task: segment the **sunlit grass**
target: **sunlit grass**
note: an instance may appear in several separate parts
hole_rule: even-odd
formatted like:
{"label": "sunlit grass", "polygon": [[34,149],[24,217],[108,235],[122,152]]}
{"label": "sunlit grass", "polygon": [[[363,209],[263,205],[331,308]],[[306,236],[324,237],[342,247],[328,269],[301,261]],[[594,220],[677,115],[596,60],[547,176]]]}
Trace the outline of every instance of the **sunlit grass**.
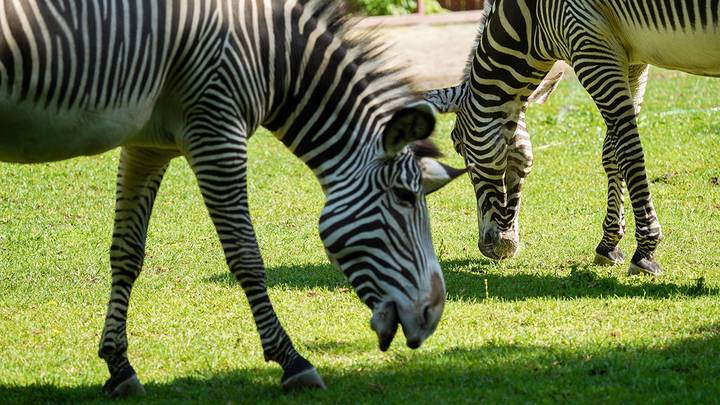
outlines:
{"label": "sunlit grass", "polygon": [[[368,326],[370,312],[356,297],[341,274],[327,263],[316,229],[323,196],[310,172],[267,132],[259,132],[251,142],[250,203],[267,268],[270,293],[279,316],[299,350],[316,365],[330,387],[328,391],[283,395],[278,382],[282,371],[275,364],[266,364],[245,298],[228,273],[217,239],[188,166],[181,160],[174,161],[163,184],[151,223],[145,268],[133,292],[129,326],[131,359],[149,394],[142,402],[315,402],[338,403],[620,402],[705,403],[720,399],[720,259],[717,252],[720,245],[720,111],[720,82],[654,69],[640,123],[653,197],[666,236],[657,253],[665,272],[661,278],[627,277],[625,266],[610,268],[592,266],[593,250],[601,235],[606,183],[600,157],[604,125],[586,93],[573,81],[565,81],[545,106],[531,106],[528,123],[535,149],[535,166],[525,190],[521,222],[523,248],[517,258],[499,263],[488,261],[477,250],[477,223],[470,181],[464,178],[429,198],[435,245],[447,279],[449,301],[441,326],[419,351],[410,351],[399,337],[387,353],[378,352],[376,338]],[[109,291],[108,249],[111,232],[117,150],[100,156],[34,166],[0,165],[0,402],[98,402],[107,371],[96,353]],[[441,117],[436,136],[451,163],[461,164],[447,137],[455,117]],[[633,222],[629,216],[628,233],[621,246],[629,255],[634,251]]]}

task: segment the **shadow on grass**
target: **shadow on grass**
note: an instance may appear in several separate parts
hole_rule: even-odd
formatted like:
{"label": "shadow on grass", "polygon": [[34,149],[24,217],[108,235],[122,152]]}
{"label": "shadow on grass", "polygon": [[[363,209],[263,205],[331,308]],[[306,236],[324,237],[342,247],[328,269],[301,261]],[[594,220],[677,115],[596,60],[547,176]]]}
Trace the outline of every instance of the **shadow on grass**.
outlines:
{"label": "shadow on grass", "polygon": [[[482,299],[489,297],[512,301],[530,298],[553,298],[562,299],[585,298],[632,297],[652,299],[662,299],[679,296],[691,297],[706,296],[720,296],[720,289],[706,285],[704,278],[693,280],[688,284],[680,284],[663,282],[661,277],[655,280],[644,276],[635,276],[630,281],[624,270],[613,270],[611,274],[593,265],[572,263],[561,269],[555,275],[526,273],[500,274],[495,272],[487,273],[473,259],[442,261],[449,298],[454,299]],[[471,271],[456,271],[467,267]],[[488,286],[486,295],[485,280]]]}
{"label": "shadow on grass", "polygon": [[[606,342],[590,348],[571,348],[489,343],[475,348],[450,348],[440,351],[406,351],[392,350],[386,361],[370,364],[356,364],[318,369],[328,384],[329,390],[284,394],[276,381],[281,372],[277,366],[215,373],[194,377],[181,377],[166,383],[146,383],[148,396],[130,403],[256,403],[264,402],[311,403],[479,403],[517,402],[624,403],[710,403],[720,398],[720,364],[716,361],[720,356],[720,324],[715,323],[693,332],[691,337],[664,345],[628,347],[619,342]],[[14,403],[98,403],[103,401],[100,385],[61,387],[50,385],[8,386],[0,383],[0,401]]]}
{"label": "shadow on grass", "polygon": [[279,385],[270,382],[280,375],[280,370],[274,370],[271,366],[264,369],[249,369],[213,374],[206,377],[181,377],[166,383],[144,383],[147,396],[123,401],[107,398],[102,392],[102,384],[71,387],[62,387],[51,385],[8,386],[0,383],[0,403],[21,404],[49,404],[66,403],[70,404],[87,403],[165,403],[169,402],[180,403],[202,402],[207,403],[225,403],[231,398],[240,401],[249,395],[254,395],[265,399],[280,398],[283,394]]}
{"label": "shadow on grass", "polygon": [[[618,270],[619,274],[602,274],[595,265],[570,264],[555,275],[525,273],[501,274],[484,271],[490,263],[471,259],[441,261],[449,298],[453,300],[482,300],[488,297],[511,301],[533,298],[555,298],[562,299],[583,298],[638,297],[652,299],[662,299],[679,296],[691,297],[704,296],[720,296],[720,289],[707,286],[702,278],[692,281],[688,285],[662,282],[662,276],[656,280],[640,276],[635,279],[641,282],[626,283],[628,276]],[[297,266],[280,266],[267,269],[267,286],[307,289],[323,288],[333,290],[351,288],[340,271],[329,264],[309,264]],[[240,287],[228,271],[209,277],[206,281]],[[486,295],[486,281],[488,286]]]}

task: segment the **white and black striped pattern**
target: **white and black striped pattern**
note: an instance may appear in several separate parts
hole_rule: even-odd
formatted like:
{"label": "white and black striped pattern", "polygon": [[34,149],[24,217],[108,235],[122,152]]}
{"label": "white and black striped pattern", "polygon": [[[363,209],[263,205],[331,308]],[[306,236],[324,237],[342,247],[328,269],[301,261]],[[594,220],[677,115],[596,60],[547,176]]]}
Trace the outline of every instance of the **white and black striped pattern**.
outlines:
{"label": "white and black striped pattern", "polygon": [[259,126],[267,127],[314,171],[328,199],[320,219],[320,233],[331,260],[341,268],[361,298],[373,311],[372,323],[384,351],[401,323],[409,346],[417,347],[434,331],[443,309],[445,292],[441,270],[432,246],[420,168],[407,143],[429,136],[434,126],[433,107],[421,101],[399,70],[392,69],[372,38],[346,39],[347,22],[336,4],[328,0],[200,0],[182,1],[148,0],[3,0],[0,18],[0,160],[26,163],[50,161],[97,153],[122,145],[117,187],[116,217],[111,250],[112,288],[99,354],[107,362],[111,376],[104,389],[113,396],[143,393],[127,357],[126,321],[131,289],[143,266],[147,228],[154,201],[170,159],[183,155],[192,167],[225,252],[228,265],[246,292],[259,333],[266,359],[278,362],[284,368],[283,387],[325,386],[310,363],[297,353],[275,314],[267,294],[263,264],[248,210],[247,189],[247,140]]}
{"label": "white and black striped pattern", "polygon": [[518,242],[517,218],[522,183],[530,171],[532,154],[523,116],[529,101],[546,98],[560,77],[543,80],[556,60],[564,60],[570,64],[600,110],[608,128],[603,149],[603,164],[609,180],[607,213],[603,225],[604,235],[596,250],[596,262],[614,264],[623,262],[624,256],[617,246],[624,233],[623,190],[627,183],[635,217],[638,247],[631,261],[630,273],[659,274],[661,270],[654,258],[657,243],[663,235],[651,199],[645,168],[644,158],[636,121],[643,98],[649,64],[706,76],[720,76],[720,0],[487,0],[476,49],[473,54],[463,84],[451,88],[429,91],[425,97],[441,111],[458,111],[456,126],[452,134],[458,150],[473,167],[471,177],[476,189],[480,230],[480,248],[488,257],[503,258],[514,255]]}

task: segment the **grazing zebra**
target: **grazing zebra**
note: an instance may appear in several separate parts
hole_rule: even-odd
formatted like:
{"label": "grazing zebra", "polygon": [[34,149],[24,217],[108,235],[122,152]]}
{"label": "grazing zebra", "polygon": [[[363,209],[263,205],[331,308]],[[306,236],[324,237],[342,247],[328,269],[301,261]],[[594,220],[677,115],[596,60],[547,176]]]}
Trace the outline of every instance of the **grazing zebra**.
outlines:
{"label": "grazing zebra", "polygon": [[720,0],[663,1],[657,0],[486,0],[476,48],[469,62],[465,79],[460,85],[428,92],[425,97],[441,111],[458,113],[452,135],[456,148],[473,167],[470,171],[476,194],[480,229],[479,247],[486,256],[501,259],[514,255],[518,242],[518,215],[521,187],[532,165],[532,153],[524,118],[529,101],[543,101],[556,85],[561,75],[543,80],[557,60],[567,61],[574,69],[581,83],[593,98],[605,121],[607,130],[602,151],[602,162],[608,178],[607,212],[603,224],[603,236],[596,250],[596,263],[617,265],[625,260],[617,245],[624,234],[623,192],[627,183],[636,223],[637,249],[631,260],[629,274],[646,273],[657,276],[662,270],[653,256],[662,237],[661,228],[651,199],[636,120],[643,98],[650,64],[705,76],[720,76]]}
{"label": "grazing zebra", "polygon": [[[111,249],[112,287],[98,355],[107,362],[110,377],[103,390],[114,397],[144,393],[127,356],[126,320],[131,290],[143,264],[147,228],[154,201],[170,159],[184,156],[195,174],[206,205],[218,233],[229,266],[247,296],[267,360],[279,363],[284,370],[282,385],[286,388],[325,387],[312,365],[296,351],[275,314],[266,290],[264,267],[249,214],[247,194],[247,140],[259,126],[267,127],[314,172],[327,198],[319,220],[319,232],[330,260],[342,270],[363,302],[373,311],[371,326],[378,335],[381,350],[387,349],[401,323],[409,347],[416,348],[435,330],[445,304],[444,278],[432,245],[420,167],[406,144],[429,136],[435,124],[433,107],[411,90],[409,80],[385,58],[371,37],[350,39],[345,35],[349,25],[337,3],[327,0],[206,0],[184,1],[148,0],[52,0],[3,1],[0,17],[0,161],[24,163],[46,162],[94,154],[122,146],[117,182],[115,221]],[[446,170],[423,157],[433,191],[450,180]],[[419,155],[428,149],[416,147]]]}

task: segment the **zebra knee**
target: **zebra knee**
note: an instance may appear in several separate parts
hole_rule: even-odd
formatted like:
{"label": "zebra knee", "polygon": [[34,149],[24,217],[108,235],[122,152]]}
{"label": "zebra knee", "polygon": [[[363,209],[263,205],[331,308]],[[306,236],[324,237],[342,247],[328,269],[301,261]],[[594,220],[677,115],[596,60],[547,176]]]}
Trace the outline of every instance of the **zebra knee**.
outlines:
{"label": "zebra knee", "polygon": [[533,161],[534,157],[532,151],[529,147],[524,147],[520,149],[520,154],[522,159],[521,164],[522,172],[526,177],[530,173],[533,165]]}
{"label": "zebra knee", "polygon": [[518,177],[520,182],[526,178],[531,173],[533,162],[533,154],[531,148],[523,146],[515,149],[510,155],[508,162],[508,172],[514,172]]}

